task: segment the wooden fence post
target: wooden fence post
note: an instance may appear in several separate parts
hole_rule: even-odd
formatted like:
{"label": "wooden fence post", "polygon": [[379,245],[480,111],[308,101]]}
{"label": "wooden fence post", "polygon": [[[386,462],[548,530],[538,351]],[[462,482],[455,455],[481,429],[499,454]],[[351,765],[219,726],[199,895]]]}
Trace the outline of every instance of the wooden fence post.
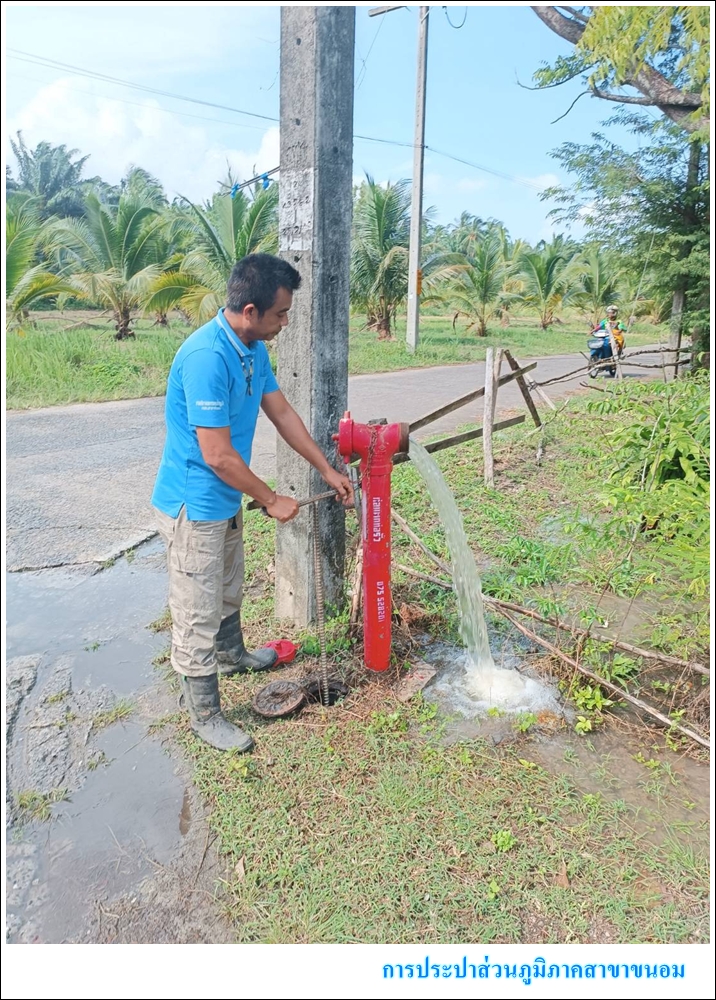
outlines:
{"label": "wooden fence post", "polygon": [[496,349],[488,348],[486,353],[485,372],[484,416],[483,421],[484,473],[484,484],[490,488],[494,487],[494,463],[492,443],[492,436],[496,406],[497,391],[503,352],[501,348]]}
{"label": "wooden fence post", "polygon": [[[516,380],[521,393],[534,422],[536,427],[541,427],[542,423],[540,416],[523,375],[517,375]],[[514,358],[509,350],[504,351],[506,360],[513,372],[519,371],[520,367],[518,362]]]}

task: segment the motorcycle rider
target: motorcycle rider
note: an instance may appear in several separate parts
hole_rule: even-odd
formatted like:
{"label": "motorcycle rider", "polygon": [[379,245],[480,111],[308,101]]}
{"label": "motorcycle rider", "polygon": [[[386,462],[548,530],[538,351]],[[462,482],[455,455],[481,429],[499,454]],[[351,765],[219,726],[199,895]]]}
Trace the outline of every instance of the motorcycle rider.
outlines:
{"label": "motorcycle rider", "polygon": [[618,318],[618,308],[614,305],[610,305],[606,311],[606,318],[601,321],[595,329],[595,333],[603,332],[607,333],[611,333],[617,348],[618,355],[622,354],[625,344],[625,339],[626,327]]}

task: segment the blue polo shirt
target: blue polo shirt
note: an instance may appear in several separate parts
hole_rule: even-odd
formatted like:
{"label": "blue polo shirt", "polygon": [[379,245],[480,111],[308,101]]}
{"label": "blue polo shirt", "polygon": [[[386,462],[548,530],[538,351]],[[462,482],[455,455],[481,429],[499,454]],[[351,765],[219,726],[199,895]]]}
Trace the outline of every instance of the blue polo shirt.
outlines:
{"label": "blue polo shirt", "polygon": [[230,427],[232,445],[248,465],[251,460],[252,445],[262,397],[279,389],[270,365],[268,352],[264,343],[256,340],[247,348],[234,333],[220,310],[215,318],[188,337],[176,354],[169,373],[165,408],[166,440],[152,497],[152,506],[172,517],[177,517],[183,505],[189,520],[220,520],[232,518],[241,506],[242,494],[223,481],[205,464],[198,442],[196,427]]}

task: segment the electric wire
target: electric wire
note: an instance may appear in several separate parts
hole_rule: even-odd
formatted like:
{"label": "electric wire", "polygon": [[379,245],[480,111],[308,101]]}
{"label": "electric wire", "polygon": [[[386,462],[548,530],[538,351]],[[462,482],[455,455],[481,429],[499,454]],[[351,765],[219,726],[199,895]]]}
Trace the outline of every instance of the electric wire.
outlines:
{"label": "electric wire", "polygon": [[[40,66],[71,71],[88,78],[186,102],[219,109],[268,121],[278,123],[278,118],[179,94],[175,92],[160,90],[107,75],[16,49],[9,49],[8,53],[13,58]],[[541,186],[528,179],[509,174],[425,144],[425,150],[437,155],[511,182],[538,191],[542,190]],[[235,123],[199,116],[191,116],[187,113],[164,108],[156,108],[114,97],[110,99],[133,105],[218,123],[260,130],[260,126],[252,126],[242,123]],[[414,143],[371,136],[355,133],[354,138],[358,140],[383,144],[397,147],[415,149]],[[78,92],[90,94],[86,91],[78,90]],[[365,60],[370,54],[370,48]],[[377,31],[373,43],[377,38]]]}
{"label": "electric wire", "polygon": [[458,25],[453,24],[450,18],[447,7],[443,5],[443,10],[445,14],[447,20],[451,27],[455,29],[455,30],[459,30],[463,28],[466,22],[468,14],[468,8],[466,5],[463,21]]}

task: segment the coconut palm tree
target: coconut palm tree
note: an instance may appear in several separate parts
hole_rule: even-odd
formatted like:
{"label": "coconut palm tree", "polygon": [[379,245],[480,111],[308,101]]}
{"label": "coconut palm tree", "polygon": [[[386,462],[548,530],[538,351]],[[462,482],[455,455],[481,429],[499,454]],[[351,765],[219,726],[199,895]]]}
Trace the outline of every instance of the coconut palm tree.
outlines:
{"label": "coconut palm tree", "polygon": [[574,258],[573,265],[579,276],[572,298],[575,304],[584,312],[593,328],[602,319],[606,307],[619,301],[619,293],[623,275],[623,269],[616,266],[613,259],[597,246],[591,246]]}
{"label": "coconut palm tree", "polygon": [[45,231],[35,199],[20,194],[9,197],[6,208],[6,301],[11,323],[16,323],[29,315],[29,310],[40,302],[72,291],[67,281],[50,272],[40,260],[40,249]]}
{"label": "coconut palm tree", "polygon": [[576,276],[574,268],[570,266],[575,255],[576,248],[562,237],[557,235],[550,244],[543,241],[534,249],[525,249],[519,256],[519,269],[523,284],[522,301],[538,312],[541,329],[546,329],[554,323],[556,310],[567,301],[574,288]]}
{"label": "coconut palm tree", "polygon": [[273,185],[267,189],[246,195],[246,189],[237,191],[233,197],[229,194],[216,195],[210,205],[203,208],[188,202],[170,221],[170,239],[187,248],[186,252],[176,254],[170,269],[156,278],[144,303],[145,311],[165,314],[172,308],[179,308],[198,325],[210,320],[225,302],[227,282],[234,264],[248,254],[260,252],[276,253],[278,249],[278,187]]}
{"label": "coconut palm tree", "polygon": [[132,311],[145,302],[150,285],[161,274],[165,264],[159,239],[163,219],[154,207],[144,201],[121,196],[116,208],[101,204],[97,196],[93,194],[87,197],[85,218],[56,220],[48,229],[48,245],[57,258],[62,276],[67,278],[81,297],[112,310],[118,341],[134,335],[131,328]]}
{"label": "coconut palm tree", "polygon": [[132,165],[120,182],[120,192],[134,200],[140,200],[149,204],[157,210],[162,210],[168,206],[168,200],[163,186],[160,180],[143,168]]}
{"label": "coconut palm tree", "polygon": [[406,300],[408,288],[408,254],[410,227],[410,198],[407,181],[403,180],[383,186],[377,184],[370,175],[366,175],[366,180],[359,190],[354,209],[353,237],[351,251],[351,300],[354,306],[366,312],[369,328],[377,330],[380,340],[392,339],[392,330],[397,309]]}
{"label": "coconut palm tree", "polygon": [[69,149],[64,145],[54,146],[47,141],[40,142],[33,151],[27,148],[21,132],[17,132],[16,139],[9,140],[17,162],[18,177],[13,179],[10,168],[6,166],[6,190],[8,194],[15,192],[25,192],[35,199],[37,213],[42,221],[53,215],[79,217],[84,213],[84,195],[101,179],[96,178],[82,180],[82,174],[89,155],[76,159],[79,150]]}
{"label": "coconut palm tree", "polygon": [[511,269],[510,264],[505,255],[502,234],[497,228],[492,228],[475,240],[466,238],[462,241],[463,251],[444,254],[431,261],[430,285],[435,286],[447,280],[446,288],[441,297],[455,308],[454,324],[460,315],[468,319],[468,329],[474,328],[478,337],[487,336],[489,321],[497,315],[507,302],[509,295],[505,288]]}

